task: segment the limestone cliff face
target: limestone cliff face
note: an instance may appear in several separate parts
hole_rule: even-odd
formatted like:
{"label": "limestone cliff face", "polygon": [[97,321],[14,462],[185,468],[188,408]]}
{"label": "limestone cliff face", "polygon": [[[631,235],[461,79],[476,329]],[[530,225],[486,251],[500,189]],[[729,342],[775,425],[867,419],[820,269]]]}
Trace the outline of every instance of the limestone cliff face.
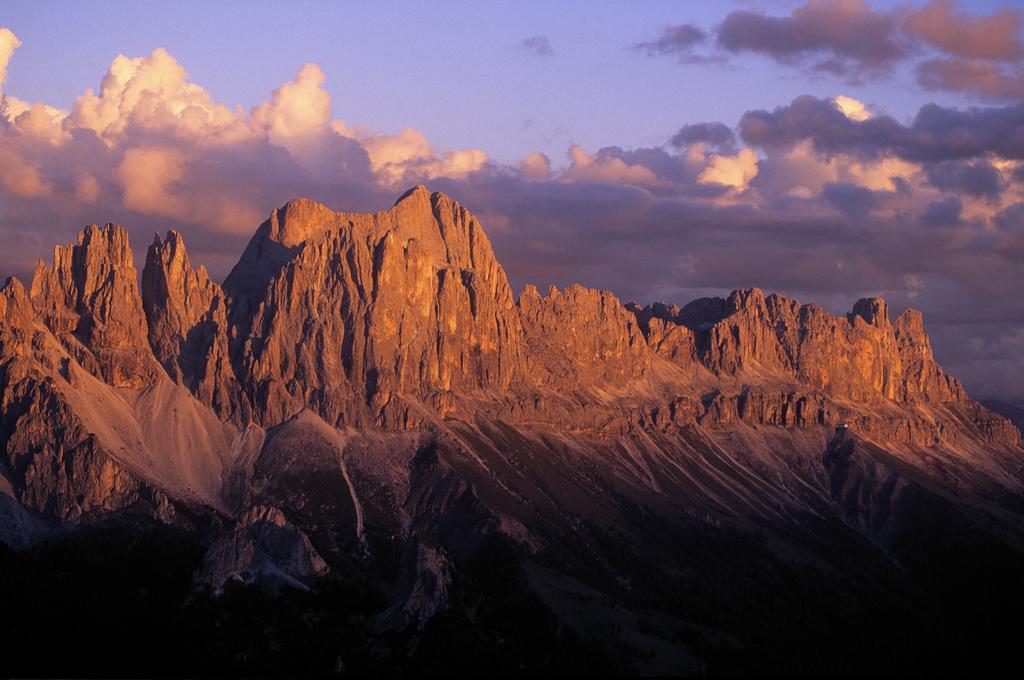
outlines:
{"label": "limestone cliff face", "polygon": [[148,339],[154,355],[172,379],[188,388],[202,401],[211,406],[226,419],[237,424],[248,419],[249,413],[237,399],[240,388],[235,377],[229,354],[227,297],[219,285],[211,281],[204,267],[193,268],[181,236],[172,229],[162,241],[158,235],[149,249],[142,275],[142,297],[148,330]]}
{"label": "limestone cliff face", "polygon": [[958,379],[944,372],[934,359],[928,337],[924,329],[923,315],[918,310],[907,309],[897,319],[894,329],[903,375],[899,396],[906,402],[920,400],[940,403],[966,401],[967,395]]}
{"label": "limestone cliff face", "polygon": [[500,390],[508,386],[521,360],[521,333],[509,284],[477,219],[450,198],[418,187],[402,197],[391,210],[371,215],[336,213],[307,200],[294,201],[277,211],[260,229],[224,286],[234,301],[231,322],[233,362],[243,384],[243,399],[259,422],[273,425],[309,405],[334,424],[383,424],[404,410],[395,397]]}
{"label": "limestone cliff face", "polygon": [[[15,493],[22,506],[48,516],[66,520],[87,514],[114,510],[147,501],[154,510],[167,501],[164,496],[142,482],[112,458],[63,393],[59,382],[68,385],[77,367],[69,351],[86,351],[73,341],[67,351],[50,331],[36,320],[37,312],[23,286],[15,279],[10,279],[0,291],[0,465],[0,475]],[[85,354],[85,365],[101,373],[106,368],[109,379],[121,385],[134,383],[133,374],[125,373],[132,364],[108,359],[124,359],[111,351],[99,356],[108,363],[101,363],[92,352]],[[108,319],[117,313],[104,310],[99,317]],[[110,343],[112,334],[98,335]],[[92,289],[102,299],[106,292]],[[43,317],[52,323],[54,317]]]}
{"label": "limestone cliff face", "polygon": [[[39,265],[29,292],[12,280],[0,292],[0,479],[24,506],[62,519],[139,505],[167,515],[169,498],[243,514],[263,487],[263,502],[305,516],[311,541],[342,535],[331,522],[364,521],[359,489],[374,488],[365,512],[397,532],[422,522],[426,507],[527,533],[511,507],[561,507],[566,498],[532,496],[547,487],[543,474],[573,486],[576,500],[593,491],[573,475],[608,475],[609,481],[733,512],[772,516],[810,488],[827,497],[820,457],[836,428],[884,447],[899,461],[972,488],[1020,490],[1018,432],[1010,423],[975,404],[934,359],[920,313],[909,309],[892,322],[882,299],[859,300],[847,316],[753,289],[678,305],[624,306],[613,294],[576,285],[542,294],[529,285],[516,300],[479,221],[453,199],[416,186],[386,211],[373,214],[342,213],[306,199],[290,201],[261,225],[222,287],[192,264],[180,235],[172,231],[149,246],[140,291],[126,234],[119,226],[87,227],[76,244],[56,248],[52,266]],[[318,484],[345,503],[316,502],[319,514],[298,507],[294,487]],[[526,484],[511,503],[491,512],[475,494],[497,498],[519,483]],[[279,428],[311,422],[331,436],[288,438]],[[444,475],[414,478],[432,450]],[[472,485],[460,476],[479,463],[487,469]],[[402,505],[413,487],[427,505]],[[260,477],[267,463],[285,483]],[[345,460],[352,454],[360,463],[351,478]],[[365,434],[357,447],[340,432]],[[383,442],[404,441],[401,456]]]}
{"label": "limestone cliff face", "polygon": [[115,386],[139,388],[153,379],[155,366],[148,346],[146,323],[141,306],[137,273],[133,263],[127,234],[120,226],[109,224],[103,227],[89,226],[79,235],[77,244],[55,247],[53,263],[49,268],[40,261],[31,284],[31,301],[42,321],[76,360],[91,373]]}
{"label": "limestone cliff face", "polygon": [[832,398],[868,403],[883,400],[906,404],[921,401],[936,404],[965,401],[967,397],[957,379],[948,376],[934,360],[923,326],[923,316],[916,310],[907,310],[892,325],[885,301],[879,298],[859,299],[850,314],[837,318],[815,304],[804,304],[780,295],[765,296],[759,289],[735,291],[726,299],[704,298],[690,303],[681,309],[660,305],[633,309],[644,327],[651,348],[666,358],[683,365],[696,361],[717,376],[750,384],[784,383],[826,393]]}
{"label": "limestone cliff face", "polygon": [[527,360],[523,368],[523,377],[534,385],[576,389],[612,384],[624,385],[648,375],[651,369],[651,356],[636,320],[611,293],[572,285],[561,291],[552,286],[546,296],[541,296],[535,287],[527,286],[519,298],[518,304],[527,351]]}
{"label": "limestone cliff face", "polygon": [[168,372],[180,382],[191,372],[189,356],[194,353],[187,345],[194,340],[195,330],[205,318],[209,317],[215,304],[222,307],[224,303],[221,288],[211,281],[204,267],[193,268],[181,237],[176,231],[169,231],[164,241],[157,235],[154,242],[148,249],[146,262],[142,275],[142,297],[148,328],[148,338],[154,354]]}

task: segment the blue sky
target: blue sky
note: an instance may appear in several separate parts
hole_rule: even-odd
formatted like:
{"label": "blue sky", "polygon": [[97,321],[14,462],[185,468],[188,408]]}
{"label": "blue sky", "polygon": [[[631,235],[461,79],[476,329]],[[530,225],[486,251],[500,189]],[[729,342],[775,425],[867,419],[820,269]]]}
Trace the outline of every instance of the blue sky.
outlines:
{"label": "blue sky", "polygon": [[[6,2],[0,18],[23,42],[9,69],[7,90],[21,98],[66,107],[87,87],[95,88],[116,53],[139,57],[163,46],[221,103],[251,107],[308,61],[323,68],[336,117],[386,132],[409,126],[422,130],[440,148],[480,147],[498,160],[509,162],[537,149],[562,164],[570,141],[595,149],[609,145],[640,147],[660,145],[684,123],[708,120],[735,120],[750,107],[774,108],[801,94],[853,96],[905,120],[926,100],[947,104],[964,103],[962,96],[924,93],[902,67],[883,81],[852,85],[839,78],[789,71],[758,55],[741,55],[727,65],[683,65],[670,58],[649,58],[629,48],[654,37],[668,24],[691,23],[710,31],[731,10],[752,6],[783,15],[800,2],[749,3],[656,1],[630,2],[205,2]],[[555,51],[551,57],[540,58],[518,47],[524,37],[546,35]],[[966,3],[979,14],[998,7],[999,2]],[[873,3],[879,9],[896,3]]]}

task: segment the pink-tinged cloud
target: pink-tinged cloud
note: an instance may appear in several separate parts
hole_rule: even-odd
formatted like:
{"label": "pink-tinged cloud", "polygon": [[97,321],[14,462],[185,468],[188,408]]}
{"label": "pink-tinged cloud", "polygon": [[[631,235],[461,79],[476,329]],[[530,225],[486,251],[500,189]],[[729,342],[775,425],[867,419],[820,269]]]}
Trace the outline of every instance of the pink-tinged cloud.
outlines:
{"label": "pink-tinged cloud", "polygon": [[731,156],[723,155],[712,155],[709,159],[707,167],[698,176],[698,182],[704,184],[719,184],[735,189],[744,189],[758,173],[758,158],[756,153],[748,148],[744,148],[736,154]]}
{"label": "pink-tinged cloud", "polygon": [[971,59],[1002,60],[1011,61],[1024,57],[1024,43],[1021,36],[1022,12],[1003,8],[988,16],[975,17],[960,9],[950,0],[933,0],[925,6],[909,15],[903,27],[907,34],[951,55]]}
{"label": "pink-tinged cloud", "polygon": [[929,59],[917,67],[918,81],[925,89],[939,91],[964,92],[988,99],[1012,101],[1024,99],[1024,66],[1008,67],[980,59]]}
{"label": "pink-tinged cloud", "polygon": [[127,209],[173,217],[182,217],[186,204],[179,195],[172,193],[171,186],[185,177],[185,161],[184,154],[176,149],[162,148],[133,148],[125,151],[122,160],[115,173],[123,192],[123,203]]}
{"label": "pink-tinged cloud", "polygon": [[655,173],[647,167],[641,164],[631,164],[614,157],[603,157],[595,156],[579,145],[574,144],[569,148],[568,153],[571,164],[562,177],[565,182],[600,182],[617,184],[656,185],[659,181]]}
{"label": "pink-tinged cloud", "polygon": [[7,69],[9,63],[15,49],[19,47],[21,43],[12,31],[6,28],[0,28],[0,96],[2,96],[3,86],[6,81]]}
{"label": "pink-tinged cloud", "polygon": [[857,77],[865,72],[888,70],[907,56],[907,48],[900,32],[898,12],[877,12],[862,0],[810,0],[805,4],[795,9],[786,17],[771,16],[758,11],[740,10],[730,13],[719,27],[717,43],[728,52],[756,52],[782,61],[809,60],[815,68]]}
{"label": "pink-tinged cloud", "polygon": [[16,197],[32,199],[44,198],[52,195],[52,188],[41,176],[38,168],[26,159],[18,155],[15,151],[0,144],[0,185]]}
{"label": "pink-tinged cloud", "polygon": [[548,179],[551,175],[552,166],[550,160],[545,154],[538,152],[534,152],[529,154],[520,161],[520,170],[524,178],[530,181],[540,181]]}

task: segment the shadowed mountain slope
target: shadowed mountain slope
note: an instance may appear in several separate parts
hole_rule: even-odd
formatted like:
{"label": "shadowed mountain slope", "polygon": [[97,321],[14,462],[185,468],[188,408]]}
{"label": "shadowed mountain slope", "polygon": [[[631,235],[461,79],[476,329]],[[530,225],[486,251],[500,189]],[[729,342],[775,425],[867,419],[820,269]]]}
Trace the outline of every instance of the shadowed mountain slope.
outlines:
{"label": "shadowed mountain slope", "polygon": [[[732,623],[669,597],[660,606],[650,599],[660,581],[680,593],[705,578],[678,541],[686,540],[718,567],[740,559],[744,535],[757,544],[757,559],[820,570],[856,592],[862,569],[912,568],[928,557],[937,516],[957,534],[1020,551],[1024,516],[1024,451],[1015,425],[976,402],[935,362],[921,313],[909,309],[893,320],[884,299],[860,299],[846,316],[756,289],[674,305],[623,305],[612,293],[573,286],[543,294],[530,285],[516,297],[479,221],[451,197],[416,186],[386,211],[369,215],[337,212],[307,199],[291,200],[261,225],[223,285],[192,265],[182,236],[173,231],[149,245],[140,284],[125,231],[114,225],[85,228],[75,245],[56,247],[52,266],[40,263],[29,290],[13,279],[0,290],[0,540],[25,546],[65,523],[93,523],[117,513],[141,514],[196,533],[207,551],[195,581],[218,589],[231,580],[302,589],[326,572],[370,574],[389,600],[371,626],[375,630],[420,630],[458,606],[474,559],[500,539],[529,563],[523,583],[566,621],[565,593],[599,591],[638,611],[692,627],[690,635],[640,633],[639,618],[629,618],[626,647],[643,656],[650,649],[691,650],[670,669],[700,670],[722,640],[738,634],[750,650],[759,645]],[[622,563],[620,551],[631,551],[638,563]]]}

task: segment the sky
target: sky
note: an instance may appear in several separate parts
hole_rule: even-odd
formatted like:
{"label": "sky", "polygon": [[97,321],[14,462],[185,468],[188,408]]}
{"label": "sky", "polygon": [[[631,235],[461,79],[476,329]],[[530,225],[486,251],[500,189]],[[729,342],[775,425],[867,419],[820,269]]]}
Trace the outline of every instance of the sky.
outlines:
{"label": "sky", "polygon": [[273,208],[296,196],[309,196],[340,210],[382,210],[416,182],[449,193],[480,217],[514,285],[579,283],[611,290],[625,300],[685,303],[695,297],[755,286],[812,301],[841,314],[861,295],[883,295],[896,312],[909,305],[923,310],[938,358],[977,396],[1024,399],[1024,277],[1024,15],[1009,2],[819,0],[752,2],[281,3],[7,2],[0,9],[0,276],[30,277],[36,262],[90,223],[118,222],[129,229],[138,259],[155,230],[178,229],[194,259],[222,279],[255,229]]}

